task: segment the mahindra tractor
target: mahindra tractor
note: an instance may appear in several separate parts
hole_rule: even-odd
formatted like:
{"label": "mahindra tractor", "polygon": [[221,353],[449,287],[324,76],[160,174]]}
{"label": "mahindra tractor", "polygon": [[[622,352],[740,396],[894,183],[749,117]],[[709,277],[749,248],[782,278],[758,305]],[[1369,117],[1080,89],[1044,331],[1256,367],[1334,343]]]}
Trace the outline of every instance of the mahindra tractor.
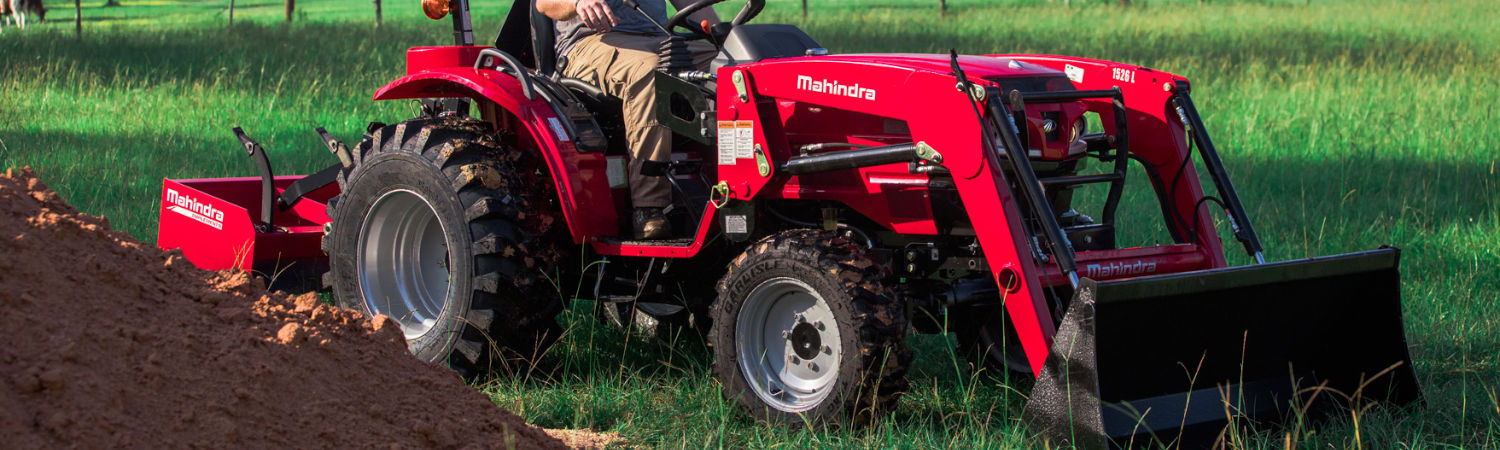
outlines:
{"label": "mahindra tractor", "polygon": [[[410,48],[404,76],[376,90],[373,99],[420,102],[418,117],[370,125],[352,147],[318,129],[337,163],[309,176],[276,177],[263,147],[238,128],[239,144],[261,169],[259,178],[164,180],[158,243],[207,269],[238,268],[266,275],[282,288],[327,288],[340,306],[395,319],[415,357],[475,375],[537,362],[563,333],[554,318],[576,299],[590,299],[621,322],[671,324],[704,333],[724,396],[751,417],[786,424],[856,422],[888,416],[907,386],[911,333],[956,333],[958,344],[998,369],[1036,377],[1023,417],[1040,440],[1084,447],[1180,442],[1220,433],[1227,422],[1254,423],[1378,402],[1402,404],[1421,398],[1403,334],[1397,249],[1390,247],[1326,257],[1270,262],[1182,76],[1130,64],[1048,55],[834,54],[792,24],[751,24],[766,2],[751,0],[728,22],[713,26],[688,23],[688,14],[724,0],[700,0],[669,18],[655,81],[658,119],[675,134],[671,159],[650,173],[671,183],[673,240],[631,239],[621,102],[588,83],[559,75],[552,24],[529,0],[516,0],[493,46],[475,45],[467,0],[423,0],[429,17],[452,16],[455,45]],[[714,44],[719,54],[706,72],[671,57],[694,39]],[[1249,264],[1230,267],[1221,235],[1232,236]],[[1140,189],[1145,210],[1120,209],[1128,186]],[[1155,229],[1161,241],[1141,246],[1119,236],[1148,235]]]}

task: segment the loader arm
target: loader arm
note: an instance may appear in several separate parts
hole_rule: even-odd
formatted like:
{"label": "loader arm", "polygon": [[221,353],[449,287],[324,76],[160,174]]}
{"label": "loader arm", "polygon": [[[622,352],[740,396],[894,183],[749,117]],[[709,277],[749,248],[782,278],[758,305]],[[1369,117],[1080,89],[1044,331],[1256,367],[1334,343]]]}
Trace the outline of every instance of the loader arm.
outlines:
{"label": "loader arm", "polygon": [[[1124,97],[1125,120],[1104,126],[1116,137],[1129,126],[1130,153],[1167,176],[1153,181],[1178,248],[1210,258],[1208,268],[1096,282],[1087,276],[1069,275],[1070,258],[1057,258],[1047,267],[1050,283],[1067,276],[1075,288],[1043,365],[1034,365],[1038,378],[1022,418],[1055,443],[1084,448],[1110,448],[1160,444],[1194,447],[1207,446],[1224,429],[1226,416],[1276,423],[1292,415],[1315,418],[1370,402],[1408,403],[1422,397],[1402,331],[1398,249],[1393,248],[1266,264],[1257,237],[1190,97],[1186,79],[1144,68],[1088,59],[1044,56],[1000,56],[1061,70],[1081,90],[1117,89]],[[1197,151],[1217,190],[1234,234],[1257,264],[1227,268],[1215,225],[1201,205],[1207,199],[1193,171],[1192,152]],[[1023,194],[1036,199],[1036,189],[1025,189],[1028,176],[1020,165],[1011,168],[1022,180]],[[1002,130],[1006,148],[1015,148],[1014,132]],[[1022,104],[1023,93],[1012,92],[1010,105]],[[1077,252],[1080,261],[1098,252]],[[996,116],[1008,111],[992,102]],[[1034,209],[1050,215],[1045,205]]]}
{"label": "loader arm", "polygon": [[[1186,117],[1178,112],[1173,98],[1187,86],[1186,77],[1138,66],[1085,58],[1045,55],[1002,55],[987,56],[1038,65],[1065,73],[1078,90],[1096,90],[1121,89],[1132,141],[1139,144],[1131,146],[1131,153],[1140,157],[1162,178],[1161,182],[1152,181],[1161,201],[1166,227],[1178,243],[1191,242],[1201,247],[1200,254],[1209,261],[1210,267],[1223,267],[1227,265],[1220,239],[1208,209],[1198,204],[1205,194],[1198,182],[1197,171],[1191,160]],[[1226,199],[1237,221],[1249,231],[1249,221],[1236,199]],[[1101,105],[1091,104],[1091,110],[1101,113],[1106,131],[1112,133],[1116,130],[1108,116],[1113,115]],[[1221,177],[1215,174],[1216,185]],[[1259,251],[1258,239],[1254,250]]]}

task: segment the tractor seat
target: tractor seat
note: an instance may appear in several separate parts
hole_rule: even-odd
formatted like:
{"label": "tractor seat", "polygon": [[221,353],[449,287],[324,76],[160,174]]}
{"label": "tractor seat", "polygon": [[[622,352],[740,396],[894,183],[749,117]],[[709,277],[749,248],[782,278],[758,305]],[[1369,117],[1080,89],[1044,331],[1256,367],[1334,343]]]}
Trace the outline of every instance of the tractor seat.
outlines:
{"label": "tractor seat", "polygon": [[743,24],[732,27],[725,40],[722,50],[712,63],[713,70],[723,67],[760,61],[764,59],[803,56],[807,54],[808,50],[822,48],[817,42],[796,26],[784,24]]}

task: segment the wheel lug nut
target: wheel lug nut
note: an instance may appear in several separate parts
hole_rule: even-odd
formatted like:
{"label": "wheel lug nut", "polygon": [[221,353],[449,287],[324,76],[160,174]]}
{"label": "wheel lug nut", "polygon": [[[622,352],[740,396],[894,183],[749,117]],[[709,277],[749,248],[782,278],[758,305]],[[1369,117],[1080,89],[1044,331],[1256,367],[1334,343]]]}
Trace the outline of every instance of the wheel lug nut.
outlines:
{"label": "wheel lug nut", "polygon": [[820,331],[824,331],[826,328],[822,321],[816,321],[818,322],[814,322],[814,326]]}
{"label": "wheel lug nut", "polygon": [[796,356],[792,355],[788,357],[788,361],[792,364],[796,364],[800,363],[800,359]]}
{"label": "wheel lug nut", "polygon": [[826,354],[830,354],[833,352],[832,351],[831,347],[827,345],[823,345],[821,349],[822,352]]}
{"label": "wheel lug nut", "polygon": [[781,337],[785,338],[789,338],[790,336],[790,331],[783,330],[781,333]]}
{"label": "wheel lug nut", "polygon": [[815,362],[809,361],[807,365],[807,367],[811,370],[816,371],[819,369]]}
{"label": "wheel lug nut", "polygon": [[804,316],[800,313],[796,313],[795,315],[794,313],[794,321],[797,323],[803,323],[806,321],[805,320]]}

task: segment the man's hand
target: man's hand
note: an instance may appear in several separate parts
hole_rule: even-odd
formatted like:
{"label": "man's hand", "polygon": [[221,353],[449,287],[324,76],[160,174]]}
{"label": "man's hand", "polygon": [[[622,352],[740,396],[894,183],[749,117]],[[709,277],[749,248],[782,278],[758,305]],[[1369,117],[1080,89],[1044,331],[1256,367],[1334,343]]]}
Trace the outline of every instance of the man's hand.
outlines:
{"label": "man's hand", "polygon": [[618,20],[613,16],[612,11],[604,0],[578,0],[575,4],[576,12],[586,26],[601,32],[610,30],[612,26],[618,24]]}
{"label": "man's hand", "polygon": [[[602,0],[536,0],[536,10],[556,21],[570,20],[576,17],[580,17],[584,25],[601,32],[609,30],[619,22],[613,15],[611,8]],[[0,0],[1,3],[8,0]]]}

